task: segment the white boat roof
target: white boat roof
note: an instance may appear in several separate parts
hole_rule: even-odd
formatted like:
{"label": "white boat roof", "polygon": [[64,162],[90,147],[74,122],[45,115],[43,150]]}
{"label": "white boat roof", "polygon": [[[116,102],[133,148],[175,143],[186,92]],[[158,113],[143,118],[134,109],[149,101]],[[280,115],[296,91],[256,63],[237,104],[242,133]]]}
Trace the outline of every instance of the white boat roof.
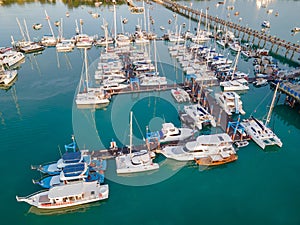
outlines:
{"label": "white boat roof", "polygon": [[248,81],[246,79],[242,78],[236,80],[239,82],[242,83],[248,83]]}
{"label": "white boat roof", "polygon": [[163,130],[166,130],[175,129],[175,127],[173,123],[163,123],[162,126]]}
{"label": "white boat roof", "polygon": [[199,143],[204,144],[206,143],[211,144],[219,144],[223,142],[232,142],[232,140],[230,136],[226,133],[221,133],[217,134],[203,135],[197,137],[196,141]]}
{"label": "white boat roof", "polygon": [[81,195],[85,190],[84,191],[86,185],[90,185],[90,183],[93,183],[91,184],[95,184],[92,182],[86,183],[88,182],[78,182],[80,183],[75,183],[66,185],[56,186],[52,187],[49,191],[48,197],[51,199],[57,198],[68,197],[77,195]]}

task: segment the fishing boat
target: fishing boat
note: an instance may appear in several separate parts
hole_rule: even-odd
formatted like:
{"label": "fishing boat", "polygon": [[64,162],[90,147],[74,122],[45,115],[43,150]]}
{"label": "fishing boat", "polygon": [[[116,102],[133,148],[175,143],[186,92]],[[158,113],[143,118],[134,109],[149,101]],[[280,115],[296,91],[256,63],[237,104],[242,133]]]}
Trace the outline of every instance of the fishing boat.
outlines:
{"label": "fishing boat", "polygon": [[195,158],[195,161],[198,165],[203,166],[216,166],[232,162],[237,160],[238,158],[239,157],[235,154],[227,154],[222,152],[217,154],[212,154],[206,157],[199,158]]}
{"label": "fishing boat", "polygon": [[188,93],[188,92],[181,88],[177,88],[175,89],[171,89],[171,93],[173,97],[174,97],[176,101],[180,103],[182,102],[186,102],[190,101],[190,97]]}
{"label": "fishing boat", "polygon": [[276,95],[279,86],[279,82],[278,82],[275,89],[272,101],[267,117],[266,122],[264,123],[260,120],[252,116],[248,119],[245,119],[241,124],[244,128],[246,132],[251,138],[254,142],[255,142],[264,150],[266,146],[270,146],[277,145],[278,147],[282,147],[282,145],[283,145],[281,141],[273,131],[267,126],[271,118],[271,114],[274,106]]}
{"label": "fishing boat", "polygon": [[129,153],[120,155],[115,158],[116,164],[116,170],[117,174],[124,174],[142,172],[155,170],[159,169],[159,164],[157,163],[153,163],[152,156],[150,151],[146,149],[144,149],[137,151],[133,151],[132,142],[132,112],[130,112],[130,136]]}
{"label": "fishing boat", "polygon": [[173,159],[179,161],[191,161],[196,159],[208,157],[214,154],[221,154],[225,157],[228,157],[233,154],[233,155],[237,154],[233,146],[233,141],[227,133],[221,133],[217,134],[204,135],[198,136],[196,140],[188,142],[184,145],[174,146],[166,146],[162,148],[161,153],[167,158]]}
{"label": "fishing boat", "polygon": [[88,150],[83,150],[77,151],[77,148],[74,136],[72,136],[72,143],[69,144],[64,146],[65,148],[65,152],[60,159],[54,162],[46,163],[41,165],[35,166],[31,166],[32,169],[35,169],[45,174],[53,175],[57,175],[58,174],[62,171],[65,166],[72,165],[85,162],[88,164],[91,162],[91,158],[89,154],[88,155]]}
{"label": "fishing boat", "polygon": [[209,125],[210,126],[216,127],[216,122],[214,118],[204,107],[199,104],[193,104],[191,105],[185,105],[184,108],[184,114],[181,115],[181,120],[185,121],[184,119],[185,115],[189,116],[193,122],[193,125],[200,130],[202,130],[204,127],[205,126]]}
{"label": "fishing boat", "polygon": [[108,198],[109,194],[109,187],[107,184],[101,185],[97,180],[92,182],[78,182],[62,185],[53,186],[48,190],[41,191],[31,194],[26,197],[22,197],[16,196],[17,202],[25,202],[31,205],[41,209],[56,209],[69,207],[103,200]]}
{"label": "fishing boat", "polygon": [[235,92],[223,92],[219,93],[215,93],[215,98],[218,103],[224,110],[228,115],[232,115],[233,113],[237,114],[241,114],[243,115],[245,114],[245,110],[244,112],[242,102],[240,99],[240,96]]}
{"label": "fishing boat", "polygon": [[[104,174],[103,172],[101,173],[97,171],[86,163],[82,162],[84,163],[81,163],[70,165],[65,166],[61,172],[57,175],[42,177],[41,179],[37,180],[33,180],[33,183],[39,185],[44,188],[50,188],[54,186],[60,185],[67,184],[74,182],[82,181],[87,182],[91,182],[96,180],[100,183],[104,183]],[[105,162],[107,161],[103,161],[101,162]],[[105,167],[104,170],[106,169]]]}
{"label": "fishing boat", "polygon": [[176,142],[185,140],[193,136],[195,132],[192,129],[188,128],[179,128],[175,127],[173,123],[164,123],[163,122],[162,127],[159,131],[149,132],[147,132],[147,138],[148,140],[152,140],[156,139],[159,143],[163,143],[163,144],[171,142]]}

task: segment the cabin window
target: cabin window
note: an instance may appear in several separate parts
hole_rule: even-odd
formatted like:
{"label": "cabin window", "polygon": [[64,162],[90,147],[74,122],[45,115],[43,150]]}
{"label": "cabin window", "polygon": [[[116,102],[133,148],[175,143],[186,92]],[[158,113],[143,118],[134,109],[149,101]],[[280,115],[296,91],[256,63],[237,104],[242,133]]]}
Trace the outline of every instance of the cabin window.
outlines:
{"label": "cabin window", "polygon": [[91,195],[95,195],[95,191],[91,191]]}

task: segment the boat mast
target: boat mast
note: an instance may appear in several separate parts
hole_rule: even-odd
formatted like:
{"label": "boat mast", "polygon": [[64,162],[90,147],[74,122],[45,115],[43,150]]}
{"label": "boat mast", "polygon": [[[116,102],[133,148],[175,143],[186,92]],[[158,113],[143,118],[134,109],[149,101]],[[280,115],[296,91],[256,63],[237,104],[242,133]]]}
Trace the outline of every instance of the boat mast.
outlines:
{"label": "boat mast", "polygon": [[[191,32],[190,27],[191,29],[191,13],[189,13],[189,23],[188,32]],[[191,1],[190,4],[191,9],[193,4]]]}
{"label": "boat mast", "polygon": [[206,14],[205,25],[205,29],[204,30],[208,31],[208,26],[207,17],[207,13],[208,9],[206,7]]}
{"label": "boat mast", "polygon": [[84,53],[85,65],[86,77],[86,81],[87,93],[88,91],[88,69],[87,54],[87,48],[84,48]]}
{"label": "boat mast", "polygon": [[132,149],[132,111],[130,111],[130,144],[129,142],[130,155],[131,157]]}
{"label": "boat mast", "polygon": [[278,81],[275,89],[273,97],[269,111],[267,117],[265,124],[266,127],[270,121],[272,110],[273,110],[275,101],[276,95],[280,82]]}
{"label": "boat mast", "polygon": [[153,41],[154,47],[154,55],[155,69],[155,74],[157,77],[158,74],[157,69],[157,65],[156,50],[156,40],[154,37]]}
{"label": "boat mast", "polygon": [[17,17],[16,19],[17,23],[19,27],[20,31],[24,41],[26,41],[25,35],[19,20],[18,19]]}
{"label": "boat mast", "polygon": [[148,29],[148,33],[150,33],[150,11],[148,8],[147,13],[147,21]]}
{"label": "boat mast", "polygon": [[143,11],[144,21],[144,27],[145,31],[147,31],[146,22],[146,14],[145,10],[146,11],[145,7],[144,0],[143,0],[143,4],[142,4],[144,11]]}
{"label": "boat mast", "polygon": [[233,80],[233,78],[237,65],[239,56],[241,49],[240,45],[238,48],[238,50],[235,60],[234,65],[232,71],[233,69],[232,73],[231,80]]}
{"label": "boat mast", "polygon": [[114,36],[115,46],[116,44],[117,30],[117,29],[116,25],[117,27],[116,20],[116,1],[114,0],[112,0],[113,4],[114,14]]}
{"label": "boat mast", "polygon": [[45,9],[46,20],[48,21],[48,24],[52,35],[52,37],[54,37],[54,33],[50,22],[50,18],[47,13]]}
{"label": "boat mast", "polygon": [[79,32],[79,29],[77,19],[75,19],[75,23],[76,27],[75,26],[75,31],[78,36]]}
{"label": "boat mast", "polygon": [[24,24],[26,32],[27,37],[29,42],[31,42],[28,30],[25,18],[24,20]]}
{"label": "boat mast", "polygon": [[106,53],[107,53],[108,49],[108,28],[107,30],[108,25],[103,17],[103,27],[105,34]]}
{"label": "boat mast", "polygon": [[200,33],[200,31],[201,27],[200,29],[201,23],[202,9],[200,11],[199,19],[197,27],[196,36],[196,43],[199,43],[198,40]]}

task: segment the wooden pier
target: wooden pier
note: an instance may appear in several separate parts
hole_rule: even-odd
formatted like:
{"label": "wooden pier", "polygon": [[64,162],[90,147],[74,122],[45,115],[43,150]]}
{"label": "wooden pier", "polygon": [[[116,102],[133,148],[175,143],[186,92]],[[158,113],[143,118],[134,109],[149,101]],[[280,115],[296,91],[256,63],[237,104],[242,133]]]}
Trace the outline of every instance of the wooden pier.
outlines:
{"label": "wooden pier", "polygon": [[291,53],[290,58],[292,60],[296,52],[300,54],[300,46],[298,43],[294,43],[288,42],[275,36],[247,27],[223,19],[210,15],[204,13],[195,9],[190,8],[184,5],[179,4],[170,0],[152,0],[155,2],[161,4],[172,11],[192,19],[198,21],[201,17],[201,22],[204,23],[207,17],[208,23],[213,28],[219,27],[223,27],[231,28],[234,32],[235,35],[245,41],[254,43],[257,38],[257,46],[264,48],[266,45],[266,43],[271,43],[271,48],[268,50],[277,54],[280,48],[285,50],[284,56],[288,57],[289,53]]}

